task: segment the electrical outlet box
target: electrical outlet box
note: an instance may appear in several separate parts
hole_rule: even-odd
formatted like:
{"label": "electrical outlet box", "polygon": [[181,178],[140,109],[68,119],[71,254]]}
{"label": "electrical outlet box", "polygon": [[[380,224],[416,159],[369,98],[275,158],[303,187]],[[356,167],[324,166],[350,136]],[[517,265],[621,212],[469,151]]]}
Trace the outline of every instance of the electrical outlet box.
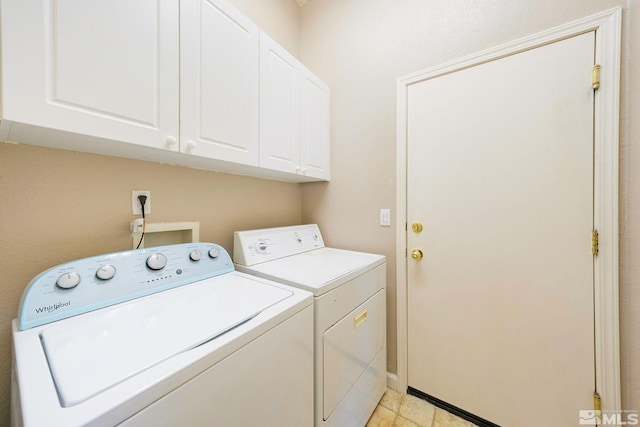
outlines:
{"label": "electrical outlet box", "polygon": [[140,233],[142,232],[144,227],[143,220],[142,218],[137,218],[130,222],[130,234],[132,237],[134,233]]}
{"label": "electrical outlet box", "polygon": [[151,206],[150,191],[146,190],[132,190],[132,211],[133,215],[142,215],[142,208],[138,196],[143,195],[147,196],[147,199],[145,203],[145,216],[151,214]]}

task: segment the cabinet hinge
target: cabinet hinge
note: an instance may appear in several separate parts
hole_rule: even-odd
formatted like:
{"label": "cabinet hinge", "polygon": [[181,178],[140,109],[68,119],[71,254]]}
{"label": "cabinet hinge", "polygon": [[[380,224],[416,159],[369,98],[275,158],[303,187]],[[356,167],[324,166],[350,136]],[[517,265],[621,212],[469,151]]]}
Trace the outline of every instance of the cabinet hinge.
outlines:
{"label": "cabinet hinge", "polygon": [[592,254],[594,255],[598,255],[599,249],[599,235],[597,230],[593,230],[592,233],[591,244],[592,242]]}
{"label": "cabinet hinge", "polygon": [[601,66],[596,64],[593,68],[592,73],[592,87],[594,90],[598,90],[600,86],[600,72]]}

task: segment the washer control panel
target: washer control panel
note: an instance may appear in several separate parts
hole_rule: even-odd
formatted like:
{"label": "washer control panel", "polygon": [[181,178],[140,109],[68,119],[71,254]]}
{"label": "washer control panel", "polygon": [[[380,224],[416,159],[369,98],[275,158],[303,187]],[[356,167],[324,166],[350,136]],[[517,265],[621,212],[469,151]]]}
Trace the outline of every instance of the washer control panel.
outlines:
{"label": "washer control panel", "polygon": [[234,262],[239,265],[248,266],[305,252],[325,247],[319,228],[316,224],[305,225],[234,232]]}
{"label": "washer control panel", "polygon": [[45,271],[32,280],[23,294],[18,317],[19,329],[23,330],[112,305],[234,271],[233,264],[229,255],[221,246],[211,243],[187,243],[120,252],[86,258],[62,264]]}

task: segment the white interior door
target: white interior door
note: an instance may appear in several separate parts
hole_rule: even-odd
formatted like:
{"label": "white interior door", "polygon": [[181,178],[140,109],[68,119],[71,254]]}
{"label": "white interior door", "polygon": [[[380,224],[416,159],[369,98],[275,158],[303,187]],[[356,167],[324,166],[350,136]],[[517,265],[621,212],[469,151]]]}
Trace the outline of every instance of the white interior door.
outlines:
{"label": "white interior door", "polygon": [[[579,409],[591,409],[594,384],[593,258],[590,243],[593,218],[593,93],[590,82],[594,58],[595,32],[591,32],[415,84],[408,88],[407,168],[408,262],[408,386],[502,426],[576,425]],[[423,258],[417,261],[409,257],[413,248],[422,250]],[[421,222],[425,228],[417,234],[410,229],[413,222]]]}

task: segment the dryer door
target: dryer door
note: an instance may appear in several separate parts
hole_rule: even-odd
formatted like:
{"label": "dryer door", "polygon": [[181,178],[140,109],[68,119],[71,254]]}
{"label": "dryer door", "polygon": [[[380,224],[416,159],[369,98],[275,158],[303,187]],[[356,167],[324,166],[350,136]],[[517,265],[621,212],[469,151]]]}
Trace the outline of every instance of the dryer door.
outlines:
{"label": "dryer door", "polygon": [[324,400],[323,417],[326,421],[340,402],[358,379],[366,370],[384,345],[385,341],[385,290],[382,289],[348,314],[324,333],[323,358]]}

